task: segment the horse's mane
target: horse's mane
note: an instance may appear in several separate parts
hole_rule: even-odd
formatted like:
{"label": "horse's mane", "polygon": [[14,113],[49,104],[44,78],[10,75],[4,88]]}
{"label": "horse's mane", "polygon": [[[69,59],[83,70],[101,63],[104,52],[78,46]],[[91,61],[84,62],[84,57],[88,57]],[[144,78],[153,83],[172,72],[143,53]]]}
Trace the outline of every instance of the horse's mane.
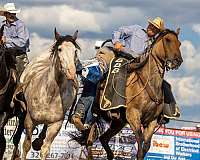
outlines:
{"label": "horse's mane", "polygon": [[166,28],[165,30],[161,31],[158,37],[163,36],[169,33],[171,33],[175,35],[177,37],[178,36],[176,32],[173,30],[168,29]]}
{"label": "horse's mane", "polygon": [[80,46],[78,44],[74,39],[72,36],[68,35],[64,36],[60,36],[60,37],[53,45],[50,51],[51,53],[51,58],[53,55],[54,57],[56,53],[57,55],[57,50],[59,45],[61,45],[64,41],[68,42],[72,42],[77,49],[81,50]]}

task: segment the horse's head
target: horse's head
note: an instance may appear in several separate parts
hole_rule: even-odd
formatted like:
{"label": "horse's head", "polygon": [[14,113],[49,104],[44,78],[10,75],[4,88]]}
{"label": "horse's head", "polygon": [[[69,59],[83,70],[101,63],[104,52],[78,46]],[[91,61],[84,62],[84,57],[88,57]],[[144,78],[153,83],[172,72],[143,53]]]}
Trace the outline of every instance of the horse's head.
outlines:
{"label": "horse's head", "polygon": [[56,41],[52,49],[52,55],[56,61],[56,63],[59,63],[59,69],[66,75],[68,79],[74,79],[76,72],[76,64],[78,59],[77,55],[77,51],[81,49],[80,48],[76,42],[78,31],[76,31],[72,37],[71,35],[61,36],[56,30],[56,28],[54,32]]}
{"label": "horse's head", "polygon": [[174,69],[178,69],[181,64],[183,61],[180,50],[180,46],[181,44],[179,40],[178,39],[179,30],[177,30],[177,32],[172,31],[168,29],[162,31],[157,38],[155,42],[154,49],[156,50],[157,56],[161,61],[166,68],[167,70]]}

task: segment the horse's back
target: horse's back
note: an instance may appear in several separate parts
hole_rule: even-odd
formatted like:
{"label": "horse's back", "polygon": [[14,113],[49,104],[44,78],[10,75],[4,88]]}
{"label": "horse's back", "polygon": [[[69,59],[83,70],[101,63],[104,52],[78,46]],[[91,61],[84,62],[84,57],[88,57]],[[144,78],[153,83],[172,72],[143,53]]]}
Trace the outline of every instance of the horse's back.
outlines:
{"label": "horse's back", "polygon": [[35,58],[27,65],[20,78],[20,82],[23,83],[25,83],[32,78],[32,77],[37,76],[40,74],[42,74],[48,70],[50,66],[50,62],[51,63],[49,58],[50,54],[48,53],[47,53],[40,55],[41,56]]}

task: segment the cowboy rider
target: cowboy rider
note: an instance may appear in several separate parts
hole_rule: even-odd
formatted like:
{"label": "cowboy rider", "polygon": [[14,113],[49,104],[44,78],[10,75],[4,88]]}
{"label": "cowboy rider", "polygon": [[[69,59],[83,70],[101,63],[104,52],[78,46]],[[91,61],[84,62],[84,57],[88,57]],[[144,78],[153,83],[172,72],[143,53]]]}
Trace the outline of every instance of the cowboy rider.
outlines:
{"label": "cowboy rider", "polygon": [[[156,37],[164,28],[164,22],[162,18],[158,17],[153,20],[148,19],[148,25],[146,29],[146,30],[142,27],[138,25],[126,26],[121,27],[117,30],[113,32],[112,37],[112,42],[114,45],[114,49],[118,51],[122,57],[129,58],[144,58],[143,55],[148,47],[152,44]],[[164,80],[163,85],[164,94],[168,96],[170,98],[165,98],[168,104],[164,103],[167,107],[164,108],[172,108],[168,111],[169,113],[164,117],[171,118],[176,118],[180,116],[180,112],[176,112],[178,107],[171,91],[171,86],[165,81]],[[107,47],[101,47],[97,52],[96,57],[99,61],[104,62],[107,66],[108,67],[112,58],[115,57],[115,52]],[[72,121],[79,130],[83,130],[84,126],[84,125],[81,120],[84,114],[84,112],[79,113],[77,110],[72,118],[73,121]],[[85,108],[88,108],[88,106],[85,106],[83,104],[81,109],[83,112]],[[97,113],[93,113],[94,118],[95,117]],[[129,69],[131,70],[131,65],[130,63]],[[105,72],[105,70],[106,66],[103,66]],[[90,106],[92,106],[91,103]]]}
{"label": "cowboy rider", "polygon": [[12,77],[13,77],[15,81],[20,79],[19,78],[19,77],[27,64],[28,64],[29,60],[28,61],[27,53],[29,50],[29,32],[23,21],[17,18],[16,14],[20,13],[20,9],[16,9],[15,4],[13,3],[6,3],[0,10],[0,16],[4,16],[6,18],[1,24],[1,39],[1,43],[6,49],[6,61],[9,68],[12,69]]}

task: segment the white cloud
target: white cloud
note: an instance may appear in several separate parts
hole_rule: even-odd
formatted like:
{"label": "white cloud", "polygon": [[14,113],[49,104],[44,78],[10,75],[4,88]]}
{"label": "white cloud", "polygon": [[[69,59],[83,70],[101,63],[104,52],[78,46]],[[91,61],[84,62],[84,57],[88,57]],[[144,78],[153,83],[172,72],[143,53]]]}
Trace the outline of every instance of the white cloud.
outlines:
{"label": "white cloud", "polygon": [[[49,51],[55,40],[46,38],[40,36],[36,33],[31,33],[30,41],[31,41],[30,49],[31,51],[32,52],[28,53],[30,59],[43,53]],[[91,58],[95,56],[95,51],[94,47],[95,41],[94,39],[78,39],[77,41],[81,48],[81,52],[82,51],[79,56],[81,60],[85,60]]]}
{"label": "white cloud", "polygon": [[80,45],[82,51],[80,55],[80,59],[83,60],[89,59],[94,57],[95,55],[95,48],[94,50],[95,44],[95,40],[93,39],[79,39],[78,42]]}
{"label": "white cloud", "polygon": [[182,64],[184,68],[184,71],[187,71],[188,75],[190,73],[196,72],[195,71],[199,72],[200,68],[200,50],[199,50],[196,48],[194,46],[191,41],[186,40],[182,42],[181,49],[182,54],[183,58],[183,64]]}
{"label": "white cloud", "polygon": [[[98,22],[101,27],[101,28],[109,30],[109,28],[112,28],[116,26],[126,25],[135,24],[135,23],[144,19],[144,15],[142,11],[137,8],[131,7],[132,8],[116,7],[111,7],[109,10],[109,12],[94,13],[98,18]],[[110,34],[111,36],[111,33]]]}
{"label": "white cloud", "polygon": [[66,5],[59,5],[55,6],[50,6],[44,7],[46,6],[40,7],[32,7],[24,9],[22,13],[21,14],[21,18],[25,21],[28,26],[40,28],[45,29],[53,28],[53,27],[57,26],[63,30],[73,31],[78,28],[79,28],[84,31],[90,31],[99,32],[101,31],[100,27],[97,22],[97,18],[91,13],[86,11],[77,10]]}
{"label": "white cloud", "polygon": [[31,33],[30,40],[31,44],[30,45],[30,53],[28,53],[29,59],[31,59],[36,56],[40,54],[42,54],[42,52],[49,50],[51,46],[53,43],[53,38],[52,40],[50,39],[40,37],[37,33]]}
{"label": "white cloud", "polygon": [[137,23],[144,19],[146,19],[143,11],[137,8],[133,7],[128,8],[122,7],[115,7],[105,8],[104,12],[93,11],[87,10],[79,10],[68,5],[62,4],[63,5],[41,6],[36,6],[32,7],[24,8],[19,16],[27,24],[29,28],[35,29],[40,32],[50,30],[57,26],[58,30],[64,31],[73,32],[77,29],[81,31],[81,33],[86,32],[90,32],[101,33],[107,31],[110,37],[111,34],[111,30],[116,27],[123,25],[128,25]]}
{"label": "white cloud", "polygon": [[199,35],[200,33],[200,24],[195,24],[192,26],[192,30],[198,33]]}
{"label": "white cloud", "polygon": [[183,105],[189,106],[198,105],[200,104],[200,93],[199,95],[200,88],[200,79],[198,77],[194,77],[190,76],[191,77],[175,77],[177,78],[172,77],[167,80],[171,83],[173,92],[175,93],[175,96],[177,100],[178,104]]}

